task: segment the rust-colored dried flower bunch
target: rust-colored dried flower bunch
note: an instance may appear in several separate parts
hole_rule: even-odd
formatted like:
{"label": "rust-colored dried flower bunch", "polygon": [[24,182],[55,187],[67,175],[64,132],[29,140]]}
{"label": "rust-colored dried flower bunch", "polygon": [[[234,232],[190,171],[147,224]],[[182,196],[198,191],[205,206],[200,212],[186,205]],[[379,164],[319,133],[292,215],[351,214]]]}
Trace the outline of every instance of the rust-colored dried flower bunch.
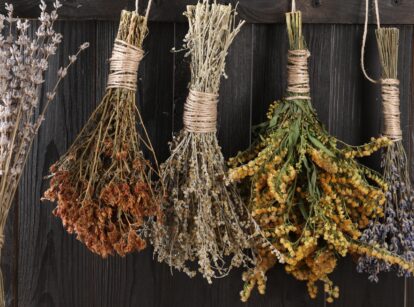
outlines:
{"label": "rust-colored dried flower bunch", "polygon": [[211,283],[213,278],[225,276],[232,267],[238,267],[251,260],[244,251],[250,247],[249,238],[254,229],[250,229],[251,225],[247,211],[233,184],[228,186],[226,164],[217,139],[216,128],[218,95],[221,77],[224,73],[226,56],[230,45],[244,22],[237,23],[235,19],[236,14],[231,5],[209,4],[207,0],[203,0],[194,6],[188,6],[185,14],[189,22],[189,31],[185,39],[184,49],[188,50],[187,56],[191,56],[191,72],[190,93],[185,106],[184,128],[171,144],[171,156],[161,167],[161,175],[167,195],[162,208],[165,223],[155,225],[153,242],[158,260],[192,276],[197,273],[192,269],[198,267],[198,271]]}
{"label": "rust-colored dried flower bunch", "polygon": [[[315,283],[323,281],[328,303],[339,297],[339,290],[328,277],[336,267],[338,257],[344,257],[348,254],[365,255],[391,263],[401,264],[408,270],[414,270],[411,264],[385,250],[360,243],[361,233],[369,224],[370,220],[383,215],[386,185],[380,176],[357,162],[356,157],[368,156],[381,148],[390,144],[390,140],[386,138],[373,139],[370,144],[359,147],[354,147],[341,143],[327,132],[319,121],[310,101],[309,77],[307,59],[309,55],[303,39],[300,12],[287,13],[288,34],[290,42],[287,97],[271,106],[268,116],[269,121],[261,125],[260,136],[251,148],[230,160],[230,178],[235,181],[246,181],[251,187],[251,200],[252,214],[273,246],[283,254],[286,271],[299,280],[306,281],[311,298],[317,297],[318,288]],[[265,293],[266,272],[276,264],[276,258],[265,248],[259,251],[261,261],[257,267],[245,273],[243,278],[247,284],[241,294],[243,300],[247,300],[256,284],[260,293]]]}
{"label": "rust-colored dried flower bunch", "polygon": [[[137,67],[133,70],[122,65],[138,66],[135,50],[142,57],[142,44],[147,32],[147,18],[132,12],[123,10],[116,42],[111,62],[117,60],[120,66],[111,64],[111,74],[105,96],[74,143],[65,155],[51,167],[51,177],[50,188],[45,194],[45,199],[58,202],[54,214],[61,219],[68,232],[77,234],[77,238],[92,251],[104,257],[117,253],[122,256],[132,252],[142,250],[146,245],[144,238],[147,229],[146,220],[159,214],[158,202],[152,188],[151,179],[155,172],[143,154],[141,146],[144,145],[155,155],[149,140],[136,104],[136,73]],[[138,121],[141,126],[143,133],[138,133],[136,125]]]}

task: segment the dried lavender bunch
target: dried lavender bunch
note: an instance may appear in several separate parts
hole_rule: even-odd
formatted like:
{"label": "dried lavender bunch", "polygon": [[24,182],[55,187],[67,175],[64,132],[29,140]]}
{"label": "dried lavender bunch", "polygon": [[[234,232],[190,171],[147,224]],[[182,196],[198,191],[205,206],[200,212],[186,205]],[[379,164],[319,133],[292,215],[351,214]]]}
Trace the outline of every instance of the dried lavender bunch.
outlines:
{"label": "dried lavender bunch", "polygon": [[[28,31],[30,27],[29,21],[13,17],[13,5],[5,3],[7,16],[0,15],[0,195],[1,199],[0,208],[0,250],[4,243],[4,229],[8,214],[33,141],[45,117],[45,113],[49,105],[54,99],[58,85],[65,76],[69,67],[75,62],[80,52],[88,47],[88,43],[83,44],[75,55],[70,56],[68,65],[59,69],[58,74],[58,79],[52,91],[46,94],[46,103],[41,107],[39,96],[44,82],[44,75],[48,68],[48,61],[55,53],[62,40],[62,35],[53,29],[54,23],[58,17],[57,11],[61,6],[60,1],[55,1],[51,13],[46,12],[47,6],[42,0],[40,5],[41,13],[39,18],[40,24],[34,36],[29,38]],[[0,306],[4,306],[3,280],[0,276]]]}
{"label": "dried lavender bunch", "polygon": [[[123,11],[111,61],[111,72],[108,79],[108,86],[104,98],[66,154],[51,167],[51,177],[50,188],[45,194],[45,199],[58,202],[54,214],[60,218],[69,233],[76,233],[79,240],[95,253],[105,257],[116,254],[123,256],[134,251],[139,251],[146,247],[145,235],[147,220],[158,214],[159,203],[153,191],[152,178],[156,171],[144,156],[143,151],[145,146],[153,155],[155,160],[155,154],[136,105],[136,97],[137,71],[143,55],[142,44],[147,33],[148,9],[146,16],[140,16],[135,12]],[[141,128],[139,132],[137,129],[137,121]]]}
{"label": "dried lavender bunch", "polygon": [[[198,270],[210,284],[213,278],[225,276],[234,267],[238,267],[246,263],[249,259],[244,250],[250,247],[249,241],[250,225],[247,212],[238,193],[233,185],[228,185],[225,162],[216,136],[216,122],[218,95],[221,76],[225,74],[225,59],[232,41],[239,32],[244,22],[236,23],[236,14],[231,5],[209,4],[207,0],[203,1],[194,6],[188,6],[185,14],[189,22],[189,31],[185,38],[184,49],[188,50],[187,56],[191,56],[191,72],[190,93],[185,106],[184,119],[184,128],[171,144],[171,156],[161,167],[161,175],[166,191],[166,198],[162,208],[164,217],[164,223],[155,225],[153,241],[158,260],[186,273],[192,277],[197,273],[190,267],[194,262],[198,263]],[[230,262],[225,261],[228,255]]]}
{"label": "dried lavender bunch", "polygon": [[[389,189],[386,195],[386,201],[384,211],[384,217],[372,221],[368,229],[364,231],[361,239],[365,242],[386,249],[399,256],[408,262],[413,262],[414,258],[414,210],[413,206],[414,194],[411,188],[411,183],[408,169],[407,156],[402,141],[402,133],[400,121],[398,77],[398,58],[399,30],[395,28],[384,28],[376,30],[376,33],[382,68],[383,107],[384,117],[384,135],[393,140],[392,145],[384,150],[382,156],[382,165],[384,172],[384,177]],[[370,281],[379,282],[378,274],[384,271],[396,270],[399,276],[412,276],[411,272],[397,264],[392,265],[387,262],[371,257],[361,257],[358,262],[358,271],[368,273]]]}

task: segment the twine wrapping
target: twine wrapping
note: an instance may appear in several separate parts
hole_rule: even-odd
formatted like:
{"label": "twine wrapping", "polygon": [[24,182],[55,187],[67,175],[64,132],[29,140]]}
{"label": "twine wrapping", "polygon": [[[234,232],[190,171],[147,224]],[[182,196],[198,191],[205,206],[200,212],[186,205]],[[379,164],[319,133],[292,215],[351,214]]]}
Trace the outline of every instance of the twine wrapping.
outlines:
{"label": "twine wrapping", "polygon": [[388,137],[394,141],[398,141],[402,140],[402,135],[400,115],[400,94],[399,85],[400,83],[398,79],[381,79],[382,87],[382,100],[383,104],[384,126],[384,135]]}
{"label": "twine wrapping", "polygon": [[184,115],[183,117],[184,127],[186,131],[198,133],[208,133],[217,131],[217,108],[219,95],[215,94],[200,92],[194,90],[190,90],[184,108]]}
{"label": "twine wrapping", "polygon": [[134,91],[138,90],[137,89],[137,74],[140,63],[144,56],[143,50],[116,38],[113,51],[112,56],[110,60],[110,73],[108,79],[108,83],[107,88],[122,88]]}
{"label": "twine wrapping", "polygon": [[310,82],[308,67],[308,59],[310,56],[310,52],[307,50],[289,50],[288,55],[288,84],[287,91],[293,95],[285,99],[290,100],[303,99],[310,100],[310,86],[309,82]]}

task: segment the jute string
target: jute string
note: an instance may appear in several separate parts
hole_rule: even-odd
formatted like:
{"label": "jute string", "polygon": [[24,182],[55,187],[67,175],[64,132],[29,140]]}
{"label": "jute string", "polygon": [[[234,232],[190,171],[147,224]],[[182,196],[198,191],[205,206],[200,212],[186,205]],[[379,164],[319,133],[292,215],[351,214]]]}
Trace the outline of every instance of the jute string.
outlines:
{"label": "jute string", "polygon": [[113,51],[112,56],[110,60],[110,73],[108,79],[108,83],[107,88],[122,88],[134,91],[138,90],[137,89],[137,74],[140,63],[144,56],[143,50],[137,47],[116,38]]}
{"label": "jute string", "polygon": [[208,133],[217,131],[217,107],[218,103],[219,95],[215,94],[200,92],[194,90],[190,90],[184,108],[184,115],[183,117],[184,127],[186,131],[197,133]]}
{"label": "jute string", "polygon": [[388,137],[394,141],[402,140],[402,135],[400,114],[400,94],[399,85],[400,83],[398,79],[381,79],[382,89],[382,97],[384,120],[384,135]]}
{"label": "jute string", "polygon": [[[373,83],[379,83],[379,81],[375,80],[369,76],[366,70],[365,65],[365,53],[367,37],[368,33],[369,11],[369,0],[366,0],[365,5],[365,17],[364,28],[363,39],[361,49],[361,57],[360,59],[362,71],[367,80],[368,80]],[[379,10],[378,0],[374,0],[375,12],[377,24],[377,28],[379,29],[381,28]]]}
{"label": "jute string", "polygon": [[[381,82],[382,90],[382,98],[384,122],[384,135],[388,137],[394,141],[398,141],[402,140],[401,118],[400,105],[400,92],[399,85],[400,83],[398,79],[387,79],[375,80],[369,76],[365,68],[365,50],[368,31],[369,11],[369,0],[365,0],[365,18],[363,38],[361,50],[361,65],[364,76],[371,82],[376,84]],[[381,27],[378,0],[374,0],[375,13],[377,24],[377,29],[381,29]]]}
{"label": "jute string", "polygon": [[289,50],[288,55],[288,84],[287,91],[293,95],[285,99],[290,100],[303,99],[310,100],[310,82],[308,66],[308,59],[310,56],[310,52],[307,50]]}

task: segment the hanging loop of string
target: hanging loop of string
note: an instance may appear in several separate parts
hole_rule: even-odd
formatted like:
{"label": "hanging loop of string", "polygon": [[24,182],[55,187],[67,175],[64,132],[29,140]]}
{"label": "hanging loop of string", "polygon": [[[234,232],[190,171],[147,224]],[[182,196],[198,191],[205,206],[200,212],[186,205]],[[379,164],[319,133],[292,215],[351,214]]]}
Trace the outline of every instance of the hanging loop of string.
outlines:
{"label": "hanging loop of string", "polygon": [[[361,66],[364,76],[371,82],[376,84],[381,83],[381,91],[384,121],[384,130],[383,134],[394,141],[398,141],[402,140],[401,118],[400,107],[400,96],[399,81],[396,74],[387,73],[378,81],[370,77],[367,72],[365,66],[365,53],[368,30],[369,10],[369,0],[366,0],[365,5],[365,18],[363,38],[361,50]],[[391,43],[385,43],[386,36],[390,39],[391,32],[382,32],[386,30],[381,28],[379,10],[378,0],[373,0],[374,2],[375,13],[377,24],[377,38],[379,45],[381,55],[382,65],[391,65],[392,57],[398,57],[398,47],[396,52],[391,52],[391,50],[384,51],[384,42],[388,49]],[[398,39],[392,42],[391,44],[398,44]],[[378,37],[378,33],[382,33],[383,34]],[[389,59],[385,60],[384,61],[384,57]],[[382,68],[384,71],[385,67]]]}
{"label": "hanging loop of string", "polygon": [[[152,0],[149,0],[146,13],[145,17],[148,21],[149,13],[151,8],[152,2]],[[136,0],[135,3],[135,10],[136,14],[140,15],[139,14],[139,0]]]}
{"label": "hanging loop of string", "polygon": [[[364,29],[362,45],[361,50],[361,65],[362,71],[366,79],[373,83],[379,83],[379,81],[375,80],[369,76],[366,70],[365,65],[365,53],[367,37],[368,33],[369,13],[369,1],[371,0],[366,0],[365,3],[365,16]],[[377,27],[379,29],[381,28],[380,19],[378,0],[374,0],[375,14],[376,15]]]}
{"label": "hanging loop of string", "polygon": [[291,8],[292,12],[295,12],[296,10],[296,1],[294,0],[292,0],[292,3]]}

